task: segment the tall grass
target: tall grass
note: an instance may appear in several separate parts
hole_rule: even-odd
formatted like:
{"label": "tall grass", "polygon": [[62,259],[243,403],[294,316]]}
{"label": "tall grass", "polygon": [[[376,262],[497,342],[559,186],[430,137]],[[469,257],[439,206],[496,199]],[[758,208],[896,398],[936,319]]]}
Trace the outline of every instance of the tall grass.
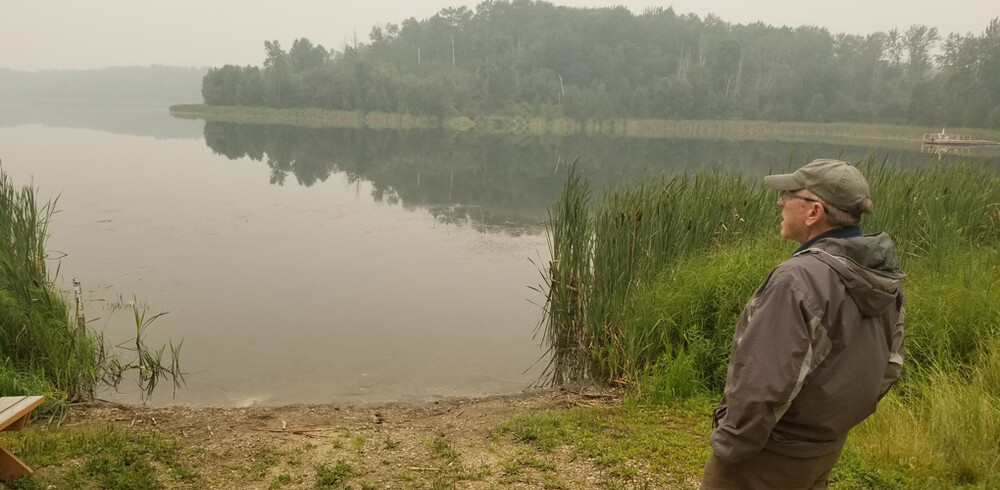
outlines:
{"label": "tall grass", "polygon": [[98,349],[93,339],[72,324],[63,298],[54,291],[47,272],[45,246],[48,224],[54,209],[54,201],[39,205],[35,200],[35,192],[29,187],[17,188],[0,168],[0,354],[0,385],[6,394],[28,394],[29,389],[42,391],[54,400],[73,399],[89,394],[95,387]]}
{"label": "tall grass", "polygon": [[[752,236],[762,229],[775,230],[776,222],[771,194],[739,177],[732,178],[718,173],[701,173],[693,175],[661,176],[603,193],[591,212],[591,191],[574,166],[570,171],[564,192],[550,216],[550,247],[552,262],[547,275],[549,286],[543,324],[554,353],[550,381],[557,382],[592,376],[604,379],[625,379],[644,366],[634,355],[632,330],[622,319],[638,292],[668,264],[686,255]],[[574,352],[571,356],[559,350],[563,344],[571,345]]]}
{"label": "tall grass", "polygon": [[549,243],[551,261],[543,274],[548,284],[542,287],[546,294],[545,314],[540,325],[543,329],[544,337],[549,346],[550,363],[543,376],[556,385],[588,376],[590,364],[591,341],[587,334],[586,318],[583,308],[589,301],[589,288],[584,287],[592,283],[591,268],[592,235],[590,226],[589,207],[591,192],[588,184],[583,181],[575,164],[569,170],[564,192],[549,214]]}
{"label": "tall grass", "polygon": [[642,380],[641,395],[660,401],[694,395],[721,392],[725,381],[729,346],[735,326],[746,302],[769,271],[790,253],[789,246],[772,232],[770,236],[757,237],[683,258],[670,265],[646,287],[632,305],[624,322],[629,330],[629,342],[622,350],[644,370],[628,373]]}
{"label": "tall grass", "polygon": [[902,261],[906,264],[910,258],[929,259],[935,264],[946,259],[954,248],[976,244],[994,245],[1000,237],[1000,182],[995,171],[979,164],[969,163],[946,166],[930,166],[915,170],[903,170],[884,162],[878,163],[870,159],[862,165],[871,185],[876,213],[864,221],[868,229],[889,230],[896,240]]}
{"label": "tall grass", "polygon": [[[977,351],[977,358],[968,368],[959,370],[931,366],[921,371],[918,378],[908,383],[912,389],[902,395],[900,391],[891,392],[881,403],[877,412],[853,432],[849,440],[850,448],[865,455],[868,465],[883,470],[894,470],[918,482],[937,480],[937,486],[950,488],[961,485],[996,488],[1000,485],[1000,353],[1000,339],[994,337],[986,340]],[[931,487],[915,483],[911,487]]]}
{"label": "tall grass", "polygon": [[0,396],[45,394],[47,403],[42,407],[42,413],[60,413],[67,402],[91,397],[100,379],[115,385],[124,378],[123,373],[135,371],[145,400],[151,393],[160,379],[173,379],[175,387],[183,381],[178,360],[180,347],[170,344],[170,359],[163,360],[164,348],[152,350],[143,341],[144,330],[158,315],[146,318],[144,309],[132,302],[137,328],[136,338],[130,340],[136,359],[123,361],[115,349],[106,346],[103,336],[77,324],[77,316],[71,313],[63,297],[54,285],[46,266],[48,258],[45,251],[49,223],[54,211],[55,201],[38,204],[32,187],[17,187],[0,167]]}

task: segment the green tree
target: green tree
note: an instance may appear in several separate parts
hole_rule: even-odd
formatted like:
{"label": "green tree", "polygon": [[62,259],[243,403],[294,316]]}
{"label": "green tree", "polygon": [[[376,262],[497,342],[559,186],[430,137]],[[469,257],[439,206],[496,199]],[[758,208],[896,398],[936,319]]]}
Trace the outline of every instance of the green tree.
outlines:
{"label": "green tree", "polygon": [[[325,48],[321,45],[314,46],[309,40],[305,38],[295,40],[288,54],[288,60],[294,73],[301,73],[307,70],[321,67],[329,60],[329,54]],[[271,56],[270,50],[267,56]],[[280,50],[280,46],[276,49]],[[275,55],[280,56],[280,54]]]}
{"label": "green tree", "polygon": [[243,81],[243,73],[241,68],[233,65],[224,65],[223,67],[210,69],[208,73],[204,76],[202,86],[202,96],[207,104],[216,105],[235,105],[239,103],[237,96]]}
{"label": "green tree", "polygon": [[908,57],[907,65],[910,83],[916,83],[924,79],[931,66],[931,62],[930,51],[939,39],[939,34],[937,28],[924,25],[911,25],[904,34],[904,40],[907,51]]}
{"label": "green tree", "polygon": [[262,99],[265,105],[278,108],[289,107],[296,99],[293,93],[295,85],[295,81],[289,56],[281,47],[278,40],[264,42],[266,54],[262,76]]}

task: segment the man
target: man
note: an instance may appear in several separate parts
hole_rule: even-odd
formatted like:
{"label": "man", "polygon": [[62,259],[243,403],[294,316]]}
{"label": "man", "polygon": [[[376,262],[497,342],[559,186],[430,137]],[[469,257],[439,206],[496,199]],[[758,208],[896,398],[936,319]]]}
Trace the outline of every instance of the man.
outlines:
{"label": "man", "polygon": [[876,404],[899,376],[903,360],[903,295],[898,281],[905,276],[899,268],[893,242],[886,234],[862,235],[859,225],[862,215],[873,213],[869,184],[857,168],[840,160],[817,159],[790,174],[766,176],[764,184],[781,191],[781,237],[801,243],[795,253],[772,271],[747,304],[734,332],[724,396],[714,415],[715,429],[710,436],[712,451],[705,467],[702,489],[823,489],[843,447],[849,430],[875,411]]}

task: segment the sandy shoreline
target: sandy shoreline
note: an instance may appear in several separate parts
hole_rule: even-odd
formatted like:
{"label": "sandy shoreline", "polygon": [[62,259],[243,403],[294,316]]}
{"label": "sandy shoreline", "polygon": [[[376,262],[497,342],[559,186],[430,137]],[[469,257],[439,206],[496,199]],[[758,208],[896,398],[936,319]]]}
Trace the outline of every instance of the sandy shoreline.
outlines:
{"label": "sandy shoreline", "polygon": [[[316,488],[316,467],[344,461],[353,469],[353,476],[344,483],[355,488],[555,488],[592,489],[606,488],[607,478],[599,464],[575,454],[568,446],[542,452],[532,445],[497,435],[497,426],[523,414],[613,403],[616,398],[603,392],[544,389],[513,394],[473,398],[457,398],[417,405],[393,404],[365,407],[330,405],[301,405],[237,408],[148,408],[105,403],[72,406],[62,427],[66,428],[111,424],[125,430],[160,435],[177,442],[188,463],[199,473],[197,488]],[[455,457],[441,458],[441,447],[454,452]],[[453,482],[454,486],[438,487],[439,482]],[[40,468],[41,473],[59,468]],[[192,488],[181,484],[175,488]]]}

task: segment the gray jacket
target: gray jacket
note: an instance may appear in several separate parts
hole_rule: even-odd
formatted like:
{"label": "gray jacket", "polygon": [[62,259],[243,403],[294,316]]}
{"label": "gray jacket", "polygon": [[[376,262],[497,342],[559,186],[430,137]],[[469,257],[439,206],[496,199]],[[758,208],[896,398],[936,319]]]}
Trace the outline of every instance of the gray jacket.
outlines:
{"label": "gray jacket", "polygon": [[898,280],[902,278],[892,240],[885,233],[843,239],[824,238],[786,260],[771,272],[746,306],[735,329],[724,396],[715,415],[717,427],[710,436],[713,453],[727,465],[755,456],[763,448],[791,457],[815,457],[841,450],[849,430],[874,412],[877,403],[898,377],[903,363],[904,301]]}

